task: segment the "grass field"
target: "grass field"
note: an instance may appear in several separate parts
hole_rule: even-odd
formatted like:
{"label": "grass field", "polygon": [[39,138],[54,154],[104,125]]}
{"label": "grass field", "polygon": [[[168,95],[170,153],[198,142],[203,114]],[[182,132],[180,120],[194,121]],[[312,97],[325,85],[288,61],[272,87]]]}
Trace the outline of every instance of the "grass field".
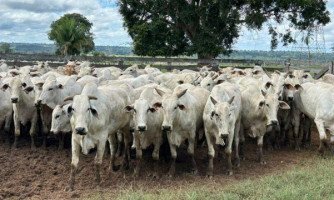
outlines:
{"label": "grass field", "polygon": [[[214,199],[252,199],[256,200],[263,199],[318,199],[334,199],[334,176],[331,174],[334,173],[334,158],[328,156],[325,158],[315,155],[288,170],[279,170],[272,174],[258,178],[234,182],[225,186],[222,186],[214,181],[208,180],[209,184],[204,184],[190,183],[187,185],[176,188],[161,189],[155,190],[151,190],[145,187],[136,189],[130,188],[120,190],[118,194],[116,195],[117,199],[127,199],[131,200],[152,199],[187,199],[191,200]],[[86,197],[89,199],[108,199],[112,197],[105,191],[98,194],[93,194]]]}

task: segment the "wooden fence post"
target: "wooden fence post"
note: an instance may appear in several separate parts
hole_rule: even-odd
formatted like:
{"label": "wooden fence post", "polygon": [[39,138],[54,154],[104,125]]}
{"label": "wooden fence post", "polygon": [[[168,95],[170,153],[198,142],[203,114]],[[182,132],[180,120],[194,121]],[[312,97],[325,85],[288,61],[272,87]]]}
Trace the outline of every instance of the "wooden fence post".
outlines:
{"label": "wooden fence post", "polygon": [[172,62],[170,61],[167,62],[167,68],[166,66],[167,71],[171,71],[172,69]]}
{"label": "wooden fence post", "polygon": [[124,64],[124,60],[122,59],[121,58],[118,62],[118,66],[119,68],[123,68]]}
{"label": "wooden fence post", "polygon": [[329,67],[329,72],[330,74],[334,74],[334,61],[331,61],[331,65]]}

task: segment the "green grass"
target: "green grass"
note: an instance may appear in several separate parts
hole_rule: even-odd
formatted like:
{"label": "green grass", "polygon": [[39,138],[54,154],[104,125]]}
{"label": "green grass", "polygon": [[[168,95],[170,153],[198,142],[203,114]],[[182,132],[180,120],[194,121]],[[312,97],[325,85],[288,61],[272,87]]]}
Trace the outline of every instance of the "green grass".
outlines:
{"label": "green grass", "polygon": [[[177,188],[160,188],[157,190],[153,190],[144,186],[139,189],[127,188],[116,192],[117,199],[139,200],[146,199],[150,200],[161,199],[187,199],[191,200],[214,199],[252,199],[256,200],[279,199],[330,199],[334,199],[334,158],[325,159],[316,156],[302,165],[293,167],[287,171],[282,170],[269,175],[251,180],[244,180],[223,187],[216,183],[208,181],[208,185],[204,184],[202,180],[201,184],[192,183],[188,185]],[[90,199],[99,199],[99,195],[95,194],[88,197]],[[103,192],[104,197],[109,195]]]}

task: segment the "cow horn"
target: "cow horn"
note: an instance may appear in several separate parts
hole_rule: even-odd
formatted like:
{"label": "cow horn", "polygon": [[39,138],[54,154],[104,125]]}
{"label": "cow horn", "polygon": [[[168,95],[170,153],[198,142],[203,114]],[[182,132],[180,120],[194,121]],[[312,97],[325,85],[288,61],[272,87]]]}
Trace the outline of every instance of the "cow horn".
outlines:
{"label": "cow horn", "polygon": [[178,99],[179,98],[183,96],[187,91],[187,89],[183,90],[177,94]]}
{"label": "cow horn", "polygon": [[73,96],[71,97],[67,97],[64,99],[64,103],[66,101],[73,101]]}
{"label": "cow horn", "polygon": [[91,100],[97,100],[98,98],[94,96],[88,96],[88,99]]}

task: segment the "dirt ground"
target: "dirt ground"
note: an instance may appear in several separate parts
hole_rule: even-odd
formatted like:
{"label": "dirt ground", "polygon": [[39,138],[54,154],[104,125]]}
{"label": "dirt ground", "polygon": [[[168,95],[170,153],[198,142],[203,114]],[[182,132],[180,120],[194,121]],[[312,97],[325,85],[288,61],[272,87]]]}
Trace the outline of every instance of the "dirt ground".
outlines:
{"label": "dirt ground", "polygon": [[[77,175],[76,180],[75,191],[71,192],[65,192],[64,190],[68,183],[70,171],[70,163],[71,153],[69,148],[58,151],[56,144],[49,144],[46,150],[39,148],[35,151],[31,151],[29,145],[29,140],[25,139],[21,139],[19,149],[10,149],[8,144],[0,143],[0,199],[58,199],[81,198],[97,190],[95,186],[94,165],[93,166],[94,153],[87,156],[81,155],[79,166],[80,171]],[[171,179],[166,177],[168,169],[168,165],[162,161],[159,165],[159,172],[160,176],[157,180],[148,176],[153,168],[148,155],[143,165],[141,177],[134,179],[132,176],[133,169],[132,168],[124,173],[119,171],[111,175],[108,172],[108,155],[104,157],[103,167],[101,171],[102,183],[99,191],[108,191],[116,196],[121,189],[128,188],[160,188],[181,187],[196,182],[207,184],[214,182],[221,186],[234,182],[257,177],[277,172],[286,170],[296,165],[301,165],[316,155],[317,142],[313,139],[312,146],[307,150],[296,151],[288,147],[278,150],[264,150],[265,158],[268,164],[262,165],[256,162],[256,146],[254,142],[247,142],[245,154],[246,159],[242,161],[240,168],[234,170],[234,175],[230,176],[226,175],[227,170],[226,165],[226,161],[221,157],[215,159],[214,166],[214,177],[211,179],[206,178],[205,174],[207,163],[206,148],[201,148],[196,150],[196,157],[199,168],[199,174],[195,176],[190,174],[190,160],[186,154],[186,151],[181,151],[176,166],[177,177]],[[313,132],[313,138],[317,138],[317,133]]]}

